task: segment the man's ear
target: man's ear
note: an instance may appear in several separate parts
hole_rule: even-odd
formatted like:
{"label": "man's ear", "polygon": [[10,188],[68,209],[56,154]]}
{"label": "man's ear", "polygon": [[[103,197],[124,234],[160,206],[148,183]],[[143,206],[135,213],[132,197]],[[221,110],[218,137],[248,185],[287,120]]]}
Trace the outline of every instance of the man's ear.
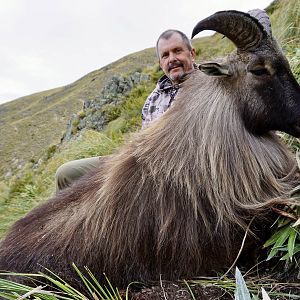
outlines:
{"label": "man's ear", "polygon": [[199,70],[210,76],[221,76],[225,77],[233,75],[232,74],[229,70],[229,66],[224,64],[221,65],[221,64],[214,62],[210,62],[208,63],[203,63],[199,65]]}
{"label": "man's ear", "polygon": [[194,63],[194,61],[196,56],[196,52],[194,48],[192,48],[191,53],[192,59]]}

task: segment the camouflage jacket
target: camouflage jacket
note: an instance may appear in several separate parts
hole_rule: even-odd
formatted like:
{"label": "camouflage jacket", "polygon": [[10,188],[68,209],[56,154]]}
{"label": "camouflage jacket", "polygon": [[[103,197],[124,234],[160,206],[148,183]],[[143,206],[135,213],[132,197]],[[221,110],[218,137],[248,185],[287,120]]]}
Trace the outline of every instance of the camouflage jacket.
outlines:
{"label": "camouflage jacket", "polygon": [[174,99],[177,94],[180,87],[180,84],[173,85],[168,77],[165,75],[160,78],[157,84],[155,89],[153,91],[148,97],[146,101],[142,110],[142,128],[148,127],[149,123],[159,118],[172,104]]}

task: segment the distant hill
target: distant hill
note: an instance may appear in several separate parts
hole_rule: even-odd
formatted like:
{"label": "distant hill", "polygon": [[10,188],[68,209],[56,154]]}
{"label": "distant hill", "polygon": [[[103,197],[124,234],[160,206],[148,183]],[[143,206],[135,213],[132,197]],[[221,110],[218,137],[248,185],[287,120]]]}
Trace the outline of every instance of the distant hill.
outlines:
{"label": "distant hill", "polygon": [[127,74],[154,65],[156,61],[154,48],[141,51],[127,56],[98,70],[92,72],[83,77],[72,84],[42,92],[20,98],[10,102],[0,105],[0,124],[1,128],[0,151],[0,178],[6,174],[22,167],[27,160],[37,160],[41,154],[41,152],[51,145],[59,142],[66,128],[67,123],[71,117],[72,113],[75,113],[81,109],[84,101],[94,99],[103,87],[114,74]]}

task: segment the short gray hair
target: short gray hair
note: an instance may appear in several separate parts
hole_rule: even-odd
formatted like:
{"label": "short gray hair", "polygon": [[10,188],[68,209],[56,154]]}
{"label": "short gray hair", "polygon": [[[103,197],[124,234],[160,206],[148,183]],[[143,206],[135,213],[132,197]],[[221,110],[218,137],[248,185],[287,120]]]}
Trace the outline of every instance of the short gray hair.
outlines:
{"label": "short gray hair", "polygon": [[178,30],[170,29],[169,29],[160,34],[160,35],[156,43],[156,52],[158,59],[159,57],[158,48],[158,44],[161,39],[163,39],[168,40],[172,35],[176,33],[180,35],[183,41],[187,47],[190,52],[193,48],[191,42],[191,40],[182,32]]}

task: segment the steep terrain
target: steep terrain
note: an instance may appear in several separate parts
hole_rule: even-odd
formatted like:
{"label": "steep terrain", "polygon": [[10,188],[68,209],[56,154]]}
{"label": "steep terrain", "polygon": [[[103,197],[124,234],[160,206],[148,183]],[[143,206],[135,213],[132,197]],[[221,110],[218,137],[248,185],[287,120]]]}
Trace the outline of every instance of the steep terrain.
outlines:
{"label": "steep terrain", "polygon": [[1,128],[0,151],[0,178],[6,175],[9,177],[16,169],[20,169],[29,160],[34,161],[38,159],[43,151],[52,144],[57,144],[60,140],[63,134],[66,129],[66,125],[71,117],[72,113],[75,113],[82,108],[84,101],[92,100],[96,97],[104,86],[114,74],[126,74],[152,66],[156,61],[154,49],[147,49],[142,51],[129,55],[115,62],[88,74],[70,85],[31,95],[0,105],[0,124]]}

